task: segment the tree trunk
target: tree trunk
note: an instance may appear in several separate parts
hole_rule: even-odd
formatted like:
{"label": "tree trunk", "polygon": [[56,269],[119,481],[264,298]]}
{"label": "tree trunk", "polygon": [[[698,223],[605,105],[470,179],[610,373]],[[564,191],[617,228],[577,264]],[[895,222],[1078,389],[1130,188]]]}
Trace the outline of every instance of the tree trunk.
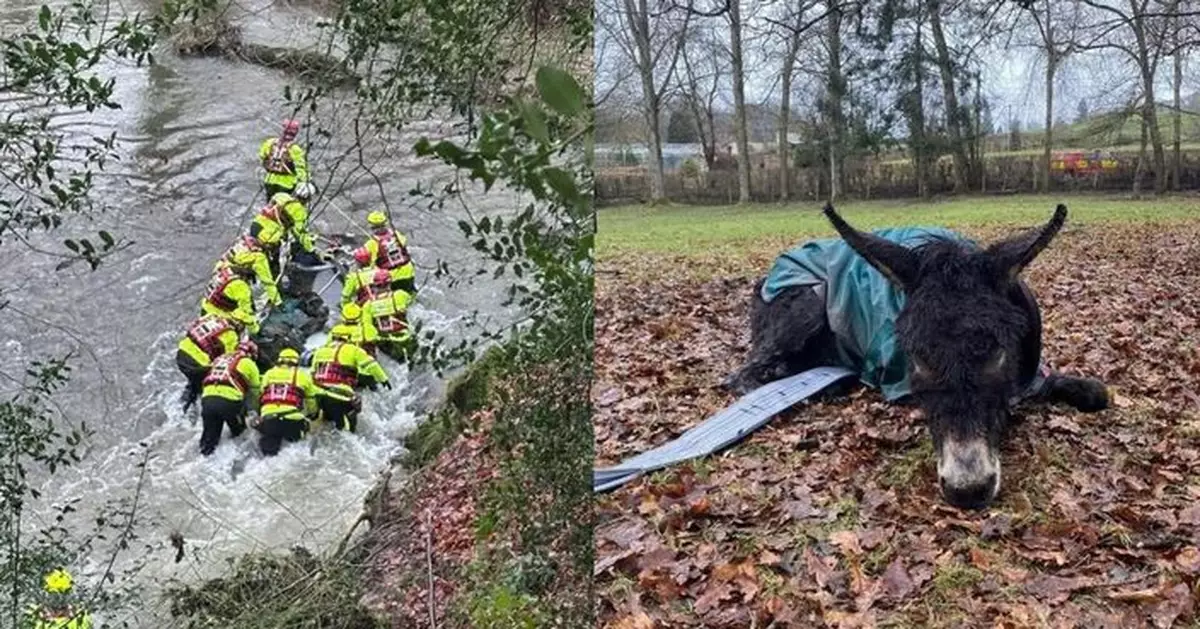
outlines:
{"label": "tree trunk", "polygon": [[661,101],[654,82],[654,65],[651,50],[649,15],[646,0],[639,0],[635,8],[633,0],[625,0],[625,8],[631,24],[632,37],[637,50],[638,71],[642,86],[643,96],[642,113],[647,126],[650,157],[647,164],[647,172],[650,182],[650,198],[646,200],[652,204],[661,202],[665,197],[665,192],[660,127]]}
{"label": "tree trunk", "polygon": [[778,153],[780,176],[780,192],[779,201],[784,202],[790,201],[790,147],[788,141],[788,133],[790,125],[790,95],[795,62],[801,40],[799,31],[794,31],[791,35],[781,74],[781,104],[779,121]]}
{"label": "tree trunk", "polygon": [[841,10],[836,7],[834,2],[830,2],[831,9],[827,17],[827,32],[829,55],[829,70],[827,80],[827,94],[830,180],[829,201],[836,201],[841,193],[842,166],[841,162],[842,154],[841,145],[843,140],[845,123],[843,118],[844,80],[842,73],[841,54],[842,43],[840,35],[842,19]]}
{"label": "tree trunk", "polygon": [[1144,95],[1143,116],[1149,132],[1149,137],[1154,156],[1153,164],[1155,172],[1155,192],[1161,194],[1167,190],[1168,175],[1165,166],[1165,154],[1162,137],[1157,118],[1154,83],[1154,70],[1145,32],[1144,18],[1135,3],[1131,0],[1133,28],[1139,57],[1138,61]]}
{"label": "tree trunk", "polygon": [[[1175,17],[1175,33],[1174,40],[1176,47],[1173,56],[1173,104],[1174,108],[1173,115],[1173,130],[1172,188],[1177,191],[1181,189],[1181,162],[1182,158],[1181,145],[1181,106],[1182,62],[1183,52],[1180,48],[1179,35],[1180,19]],[[1173,7],[1177,11],[1180,3],[1176,0]]]}
{"label": "tree trunk", "polygon": [[1148,127],[1143,107],[1143,114],[1141,118],[1140,133],[1140,144],[1138,162],[1135,172],[1132,191],[1135,196],[1140,194],[1142,179],[1145,168],[1146,159],[1147,155],[1146,151],[1148,142],[1147,135]]}
{"label": "tree trunk", "polygon": [[740,6],[739,0],[729,0],[729,15],[731,39],[732,74],[735,108],[735,134],[739,153],[738,166],[739,194],[739,204],[748,203],[751,199],[750,178],[751,168],[749,151],[744,88],[745,77],[743,65]]}
{"label": "tree trunk", "polygon": [[[1054,79],[1057,63],[1057,56],[1052,44],[1047,51],[1048,55],[1046,63],[1044,129],[1043,172],[1044,178],[1042,188],[1042,192],[1049,192],[1050,183],[1052,172],[1051,168],[1052,158],[1053,130],[1053,111]],[[1050,26],[1049,21],[1046,28],[1049,32]]]}
{"label": "tree trunk", "polygon": [[917,181],[918,195],[922,198],[929,197],[929,175],[928,171],[929,159],[927,149],[923,103],[924,94],[923,90],[925,77],[924,70],[923,42],[922,37],[923,21],[918,13],[917,20],[917,27],[914,39],[913,62],[914,81],[910,115],[910,133],[914,162],[914,173]]}
{"label": "tree trunk", "polygon": [[928,0],[929,18],[938,59],[938,65],[943,88],[943,94],[947,112],[947,129],[950,139],[954,163],[954,191],[958,193],[966,190],[966,171],[968,167],[961,120],[961,113],[956,92],[953,71],[953,64],[942,26],[939,0]]}

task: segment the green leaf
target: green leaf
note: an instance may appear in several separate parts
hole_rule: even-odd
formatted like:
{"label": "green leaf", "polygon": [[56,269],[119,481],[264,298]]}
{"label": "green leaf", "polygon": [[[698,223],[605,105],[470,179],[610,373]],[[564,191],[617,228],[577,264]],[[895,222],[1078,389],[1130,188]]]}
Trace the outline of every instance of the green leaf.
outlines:
{"label": "green leaf", "polygon": [[467,221],[463,220],[459,220],[458,225],[460,229],[464,234],[465,236],[470,237],[473,232],[472,226]]}
{"label": "green leaf", "polygon": [[578,196],[578,190],[574,181],[571,175],[562,169],[555,167],[546,168],[543,173],[547,184],[557,193],[569,202],[573,202]]}
{"label": "green leaf", "polygon": [[523,103],[521,106],[525,132],[532,138],[542,143],[549,143],[550,139],[549,134],[544,115],[539,107],[532,103]]}
{"label": "green leaf", "polygon": [[49,29],[52,16],[50,9],[47,5],[43,5],[40,10],[38,20],[40,29],[43,31],[48,31]]}
{"label": "green leaf", "polygon": [[583,91],[576,80],[568,73],[560,69],[548,66],[541,66],[536,73],[536,85],[542,100],[555,111],[566,116],[576,116],[584,110],[584,96]]}
{"label": "green leaf", "polygon": [[79,246],[74,240],[68,239],[63,242],[67,248],[76,253],[80,252]]}

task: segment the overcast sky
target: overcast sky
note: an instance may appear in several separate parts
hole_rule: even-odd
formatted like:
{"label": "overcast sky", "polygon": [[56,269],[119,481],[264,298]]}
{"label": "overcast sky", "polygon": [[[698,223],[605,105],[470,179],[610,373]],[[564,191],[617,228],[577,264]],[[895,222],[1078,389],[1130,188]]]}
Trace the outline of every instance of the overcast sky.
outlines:
{"label": "overcast sky", "polygon": [[[994,125],[1006,127],[1010,119],[1020,118],[1023,127],[1041,126],[1044,116],[1044,62],[1036,49],[1011,45],[1006,49],[997,41],[990,49],[980,49],[977,55],[983,76],[983,93],[992,106]],[[1123,53],[1112,51],[1069,58],[1059,70],[1055,90],[1055,119],[1075,120],[1079,100],[1085,100],[1091,112],[1114,109],[1125,103],[1135,91],[1136,74],[1133,65],[1123,58]],[[779,39],[764,40],[751,34],[744,45],[748,73],[746,90],[748,102],[778,102],[778,62],[769,59]],[[596,33],[599,61],[605,67],[597,69],[600,89],[615,67],[627,68],[631,65],[609,41],[602,24],[598,24]],[[1166,59],[1160,65],[1156,97],[1159,102],[1170,102],[1171,96],[1172,60]],[[819,85],[798,85],[794,97],[801,107],[820,92]],[[1183,99],[1200,88],[1200,78],[1189,77],[1189,63],[1184,63]],[[632,94],[640,94],[640,85],[635,76],[627,76],[622,89]],[[605,22],[604,3],[597,2],[598,22]],[[731,109],[732,97],[727,85],[722,93],[727,106]],[[708,19],[707,23],[716,25],[724,35],[723,21]],[[743,0],[744,7],[752,0]]]}

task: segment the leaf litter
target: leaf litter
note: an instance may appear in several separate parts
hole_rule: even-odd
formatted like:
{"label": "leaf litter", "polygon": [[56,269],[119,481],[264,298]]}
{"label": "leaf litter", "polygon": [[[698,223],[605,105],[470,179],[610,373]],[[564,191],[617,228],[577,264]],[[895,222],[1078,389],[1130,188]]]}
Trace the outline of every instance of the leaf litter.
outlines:
{"label": "leaf litter", "polygon": [[[598,498],[596,535],[597,627],[870,627],[879,626],[1096,627],[1172,627],[1194,622],[1200,565],[1200,346],[1200,297],[1193,277],[1200,264],[1200,223],[1163,226],[1087,225],[1062,233],[1025,274],[1042,307],[1044,358],[1061,372],[1101,378],[1113,389],[1113,408],[1093,415],[1041,404],[1025,404],[1003,452],[1005,485],[995,506],[982,514],[949,508],[936,492],[932,452],[918,412],[883,402],[878,393],[861,387],[792,408],[728,451],[663,470]],[[664,443],[735,400],[716,385],[742,362],[748,348],[747,301],[752,285],[779,250],[780,242],[751,246],[743,256],[630,254],[600,263],[596,307],[596,373],[593,389],[597,465],[609,465]],[[985,241],[1007,232],[968,230]]]}

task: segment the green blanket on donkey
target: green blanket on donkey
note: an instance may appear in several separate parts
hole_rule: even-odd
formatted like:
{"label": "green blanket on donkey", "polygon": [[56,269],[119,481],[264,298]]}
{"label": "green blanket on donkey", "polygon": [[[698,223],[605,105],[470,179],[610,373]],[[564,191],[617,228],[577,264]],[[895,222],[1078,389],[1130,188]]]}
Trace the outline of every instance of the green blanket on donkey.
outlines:
{"label": "green blanket on donkey", "polygon": [[[879,388],[887,401],[893,401],[911,393],[907,372],[907,357],[900,346],[896,333],[896,320],[905,302],[905,295],[839,237],[808,241],[780,255],[769,270],[761,290],[762,299],[768,303],[787,287],[814,286],[825,299],[827,321],[836,339],[838,354],[844,367],[858,371],[860,379],[866,385]],[[911,249],[933,238],[942,238],[961,242],[973,249],[979,249],[975,242],[950,230],[934,227],[885,228],[871,233]]]}

